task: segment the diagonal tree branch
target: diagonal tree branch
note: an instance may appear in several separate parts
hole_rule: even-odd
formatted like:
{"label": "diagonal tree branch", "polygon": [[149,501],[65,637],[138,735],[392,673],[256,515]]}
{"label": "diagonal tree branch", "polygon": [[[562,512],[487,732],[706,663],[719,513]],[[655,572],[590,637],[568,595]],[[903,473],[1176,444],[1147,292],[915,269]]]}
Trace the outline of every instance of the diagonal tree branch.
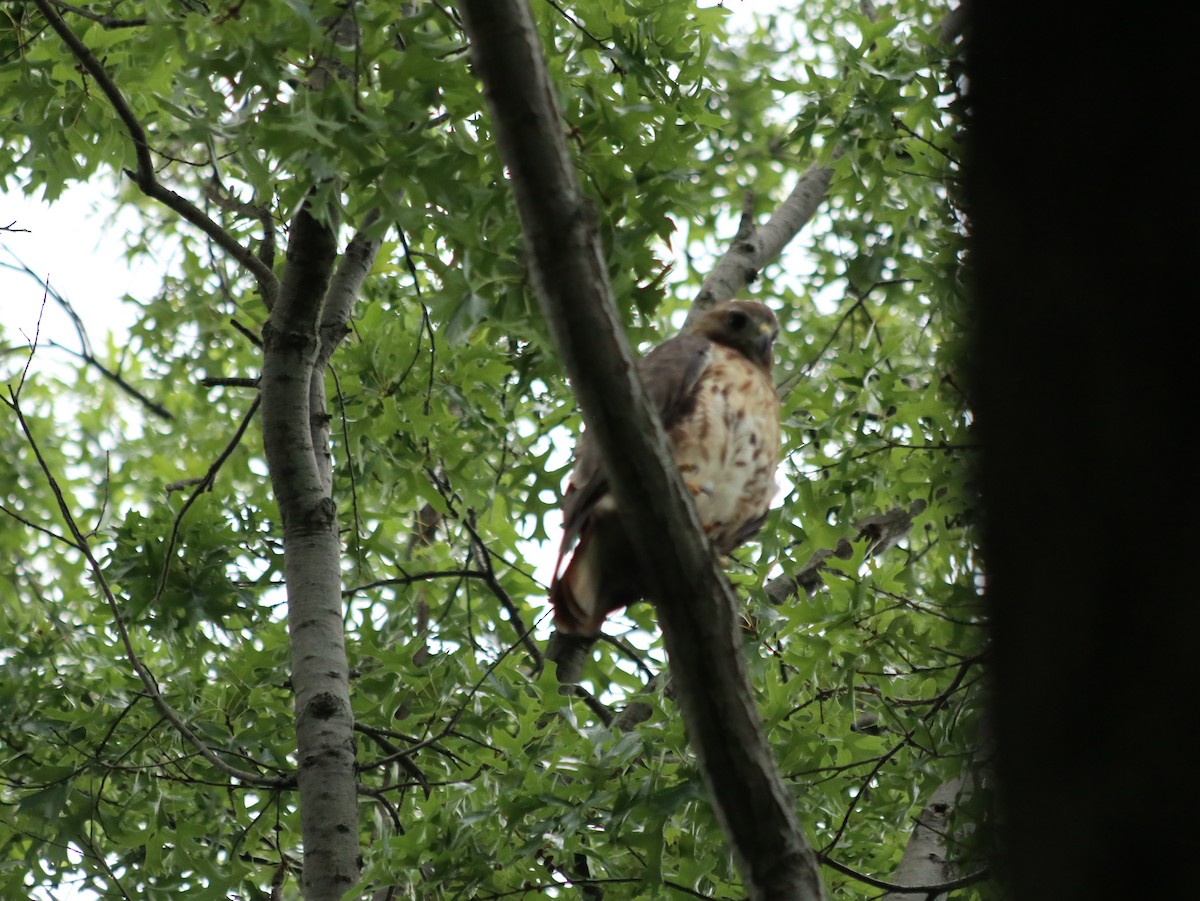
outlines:
{"label": "diagonal tree branch", "polygon": [[579,398],[587,426],[599,447],[618,507],[637,548],[643,549],[685,724],[750,898],[801,901],[825,898],[816,861],[795,820],[790,795],[775,766],[751,692],[736,633],[733,591],[719,570],[667,449],[665,436],[637,378],[632,356],[617,320],[591,210],[579,188],[566,147],[537,32],[526,0],[466,0],[460,5],[471,41],[472,59],[485,90],[502,154],[512,179],[539,303]]}
{"label": "diagonal tree branch", "polygon": [[765,590],[772,603],[781,604],[802,590],[810,597],[823,583],[822,571],[826,568],[824,562],[831,557],[844,560],[853,557],[852,542],[866,541],[865,556],[877,556],[890,549],[912,529],[913,518],[923,511],[927,504],[918,498],[908,508],[894,507],[882,514],[871,515],[857,521],[852,525],[858,532],[852,540],[840,538],[835,548],[822,548],[813,552],[806,563],[798,569],[785,573],[770,580],[765,586]]}
{"label": "diagonal tree branch", "polygon": [[49,0],[33,0],[37,6],[80,64],[96,82],[123,123],[134,145],[137,162],[137,171],[124,170],[144,194],[160,202],[200,229],[255,277],[268,308],[273,305],[279,290],[278,280],[271,269],[250,250],[188,200],[159,182],[154,171],[149,143],[144,129],[118,87],[99,60],[66,23]]}
{"label": "diagonal tree branch", "polygon": [[84,8],[69,4],[60,0],[53,0],[54,6],[81,16],[96,22],[106,29],[114,29],[139,26],[147,24],[147,18],[123,19],[117,18],[110,15],[98,14]]}
{"label": "diagonal tree branch", "polygon": [[[833,169],[818,162],[803,173],[787,198],[780,204],[767,222],[759,227],[754,227],[748,198],[743,211],[738,232],[731,244],[706,277],[688,315],[688,321],[692,321],[704,312],[720,303],[733,298],[743,289],[753,282],[764,267],[779,256],[783,249],[812,217],[825,197],[832,179]],[[840,151],[834,151],[834,160],[840,155]]]}
{"label": "diagonal tree branch", "polygon": [[[688,315],[689,322],[717,304],[731,299],[755,280],[764,267],[776,259],[784,248],[813,217],[827,195],[833,176],[832,164],[844,155],[845,147],[840,145],[830,151],[828,162],[815,162],[802,174],[788,196],[775,210],[767,222],[758,227],[754,226],[749,198],[744,208],[738,232],[730,246],[706,277]],[[963,4],[946,15],[938,31],[938,38],[945,43],[952,43],[964,28]],[[865,0],[859,8],[873,22],[876,17],[875,5]]]}
{"label": "diagonal tree branch", "polygon": [[70,302],[51,286],[48,280],[41,277],[13,252],[9,252],[17,264],[0,262],[1,267],[24,273],[34,280],[42,288],[45,295],[55,301],[71,321],[80,343],[80,350],[76,351],[55,341],[47,342],[48,346],[54,347],[74,356],[87,366],[91,366],[128,396],[142,404],[149,412],[166,420],[172,420],[173,416],[163,405],[150,398],[135,387],[117,372],[110,370],[93,355],[91,343],[82,320]]}
{"label": "diagonal tree branch", "polygon": [[323,371],[337,347],[349,332],[348,323],[363,284],[373,265],[382,243],[383,233],[375,228],[381,215],[376,209],[369,212],[342,254],[339,264],[331,280],[320,319],[321,345],[315,368]]}
{"label": "diagonal tree branch", "polygon": [[312,442],[322,480],[332,492],[333,464],[329,426],[330,420],[325,385],[326,369],[336,349],[349,332],[348,323],[364,282],[372,267],[382,242],[382,233],[374,227],[379,218],[378,210],[373,210],[365,216],[361,226],[347,246],[330,280],[319,315],[319,345],[309,385],[310,424],[312,431]]}

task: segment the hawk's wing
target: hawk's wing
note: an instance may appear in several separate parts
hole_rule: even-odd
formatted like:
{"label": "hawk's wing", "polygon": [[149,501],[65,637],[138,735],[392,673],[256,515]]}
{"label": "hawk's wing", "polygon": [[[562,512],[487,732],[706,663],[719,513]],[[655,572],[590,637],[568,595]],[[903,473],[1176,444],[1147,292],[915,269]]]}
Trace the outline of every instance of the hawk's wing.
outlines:
{"label": "hawk's wing", "polygon": [[[683,334],[667,340],[638,361],[639,375],[651,403],[668,431],[695,406],[695,387],[712,359],[712,343],[701,335]],[[563,535],[559,559],[573,546],[583,525],[598,502],[609,493],[600,457],[584,432],[575,447],[575,465],[563,502]]]}

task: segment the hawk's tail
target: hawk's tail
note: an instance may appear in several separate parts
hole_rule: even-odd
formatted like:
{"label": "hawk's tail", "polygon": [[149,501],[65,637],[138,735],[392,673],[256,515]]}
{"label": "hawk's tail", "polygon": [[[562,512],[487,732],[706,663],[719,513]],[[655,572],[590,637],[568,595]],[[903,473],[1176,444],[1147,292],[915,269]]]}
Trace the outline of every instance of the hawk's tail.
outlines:
{"label": "hawk's tail", "polygon": [[596,553],[589,530],[581,536],[563,573],[552,581],[549,591],[549,599],[554,611],[554,625],[559,632],[572,635],[590,636],[598,633],[608,611],[600,601],[597,593],[601,580],[597,567]]}

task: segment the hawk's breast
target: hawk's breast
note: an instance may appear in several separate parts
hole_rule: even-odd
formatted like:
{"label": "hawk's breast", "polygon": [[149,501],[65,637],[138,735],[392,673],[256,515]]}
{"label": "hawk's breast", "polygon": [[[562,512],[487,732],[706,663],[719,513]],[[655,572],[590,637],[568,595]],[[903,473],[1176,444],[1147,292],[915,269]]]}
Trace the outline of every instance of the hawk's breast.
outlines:
{"label": "hawk's breast", "polygon": [[780,449],[777,395],[770,376],[740,354],[721,345],[714,345],[712,360],[694,387],[694,409],[674,424],[670,431],[680,472],[693,496],[702,523],[718,553],[727,553],[745,538],[747,528],[765,514],[776,491],[775,476]]}

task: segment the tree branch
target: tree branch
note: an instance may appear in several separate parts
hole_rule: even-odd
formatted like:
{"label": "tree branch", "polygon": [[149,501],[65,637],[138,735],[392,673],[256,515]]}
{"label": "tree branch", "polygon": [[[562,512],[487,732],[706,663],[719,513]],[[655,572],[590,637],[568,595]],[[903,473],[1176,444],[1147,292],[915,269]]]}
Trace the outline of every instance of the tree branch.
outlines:
{"label": "tree branch", "polygon": [[956,888],[955,870],[950,860],[949,844],[953,837],[949,834],[950,823],[960,797],[965,791],[969,794],[969,778],[960,777],[948,781],[937,788],[917,818],[913,831],[900,863],[892,873],[889,881],[898,886],[910,887],[903,890],[893,887],[881,901],[936,901],[952,888]]}
{"label": "tree branch", "polygon": [[106,29],[115,29],[141,26],[147,24],[147,18],[121,19],[109,15],[93,13],[89,10],[69,4],[60,0],[53,0],[54,5],[61,9],[69,11],[96,22]]}
{"label": "tree branch", "polygon": [[254,276],[268,308],[273,305],[279,290],[278,281],[270,268],[252,252],[190,201],[158,182],[153,167],[150,148],[145,131],[118,87],[98,59],[65,22],[49,0],[33,0],[50,25],[65,43],[80,64],[96,82],[123,123],[134,145],[137,162],[137,171],[124,170],[144,194],[162,203],[199,228]]}
{"label": "tree branch", "polygon": [[[375,234],[372,227],[379,218],[378,210],[372,210],[365,217],[361,227],[349,243],[338,265],[320,299],[317,354],[312,366],[309,387],[309,420],[312,433],[311,440],[321,478],[328,492],[332,493],[333,467],[325,377],[327,366],[337,347],[349,332],[347,325],[365,279],[369,273],[382,242],[382,236]],[[291,252],[289,247],[289,264],[285,274],[291,270]]]}
{"label": "tree branch", "polygon": [[[787,198],[781,203],[763,226],[754,229],[745,208],[737,236],[705,279],[689,313],[687,322],[691,322],[705,311],[720,303],[733,298],[756,279],[763,268],[777,258],[784,248],[813,217],[828,193],[833,174],[832,164],[844,154],[844,147],[838,146],[830,153],[828,163],[814,163],[800,177]],[[964,4],[946,15],[939,30],[939,39],[951,43],[964,29]],[[859,7],[868,19],[875,22],[875,11],[873,3],[865,2]]]}
{"label": "tree branch", "polygon": [[157,606],[167,587],[172,562],[175,557],[175,548],[184,517],[201,494],[211,490],[217,473],[226,460],[230,457],[241,441],[260,404],[261,396],[256,395],[231,439],[203,476],[195,480],[181,480],[165,486],[168,494],[175,488],[181,488],[189,481],[196,486],[174,517],[172,528],[167,540],[159,583],[150,605]]}
{"label": "tree branch", "polygon": [[667,448],[666,438],[636,375],[633,358],[619,326],[591,210],[575,179],[532,15],[525,0],[466,0],[460,5],[471,41],[472,60],[484,87],[504,160],[511,175],[538,300],[579,398],[587,427],[599,448],[619,510],[636,546],[644,553],[685,724],[751,899],[823,899],[817,863],[794,818],[790,795],[775,766],[750,689],[735,626],[735,597],[717,566]]}
{"label": "tree branch", "polygon": [[109,369],[88,351],[76,351],[54,341],[48,341],[48,345],[62,350],[74,356],[87,366],[92,367],[129,397],[138,402],[149,412],[169,422],[175,418],[163,405],[152,399],[137,389],[118,373]]}
{"label": "tree branch", "polygon": [[[877,556],[890,549],[911,530],[914,516],[918,515],[927,507],[924,500],[916,498],[907,510],[901,507],[893,507],[885,513],[868,516],[852,524],[857,531],[853,542],[867,541],[866,556]],[[810,597],[822,583],[822,572],[825,568],[825,561],[831,557],[845,560],[853,556],[852,541],[841,538],[834,549],[817,549],[799,570],[777,576],[765,585],[765,590],[772,603],[781,604],[801,589]]]}
{"label": "tree branch", "polygon": [[91,344],[82,320],[70,302],[50,285],[49,281],[36,273],[17,255],[9,251],[16,264],[0,262],[1,267],[26,274],[42,288],[44,296],[53,299],[70,319],[79,340],[81,349],[76,351],[54,341],[47,342],[49,346],[62,350],[76,357],[86,365],[94,368],[126,394],[139,402],[150,412],[166,420],[172,420],[173,416],[166,408],[141,392],[119,374],[108,369],[92,353]]}
{"label": "tree branch", "polygon": [[[783,249],[813,216],[827,193],[833,174],[832,167],[817,163],[803,173],[787,198],[783,201],[764,225],[755,229],[745,207],[738,234],[705,279],[688,315],[689,322],[720,303],[733,298],[743,289],[753,282],[764,267],[779,256]],[[834,151],[834,160],[840,155],[840,151]]]}
{"label": "tree branch", "polygon": [[316,365],[322,371],[338,345],[349,332],[347,325],[363,284],[373,265],[382,242],[383,232],[375,233],[374,227],[381,216],[377,208],[366,215],[359,229],[346,247],[329,287],[320,321],[321,346]]}

